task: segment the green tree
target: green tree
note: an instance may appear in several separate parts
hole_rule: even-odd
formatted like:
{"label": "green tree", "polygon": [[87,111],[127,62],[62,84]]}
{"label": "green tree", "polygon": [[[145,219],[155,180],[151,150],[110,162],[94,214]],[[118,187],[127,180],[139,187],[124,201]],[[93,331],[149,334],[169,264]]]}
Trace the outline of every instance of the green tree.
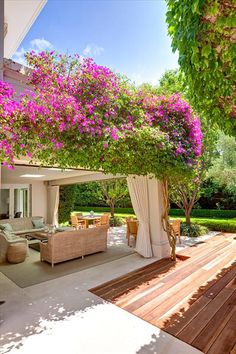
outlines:
{"label": "green tree", "polygon": [[168,96],[176,93],[180,93],[181,95],[187,99],[188,99],[188,87],[185,85],[184,76],[182,72],[176,69],[177,70],[168,70],[164,73],[160,79],[159,84],[159,86],[157,86],[157,94],[161,94],[166,95]]}
{"label": "green tree", "polygon": [[202,187],[205,179],[206,179],[208,170],[212,164],[213,159],[216,154],[216,143],[218,134],[218,130],[211,129],[210,131],[206,128],[206,124],[203,123],[203,136],[204,134],[203,142],[203,149],[202,154],[198,160],[198,161],[191,173],[188,175],[184,175],[181,179],[173,180],[170,186],[170,197],[171,201],[175,203],[179,208],[183,210],[185,214],[186,224],[188,227],[191,223],[191,214],[192,210],[200,198],[203,192]]}
{"label": "green tree", "polygon": [[[198,159],[197,163],[191,173],[183,175],[182,178],[172,178],[170,185],[170,200],[185,212],[186,222],[187,226],[191,224],[191,214],[192,210],[201,196],[202,192],[202,186],[208,170],[211,165],[212,159],[215,155],[216,151],[216,143],[218,135],[218,129],[214,126],[209,124],[209,122],[203,114],[201,121],[203,136],[203,149],[201,157]],[[160,79],[159,85],[155,89],[157,94],[171,95],[175,93],[179,93],[186,99],[190,99],[189,88],[185,83],[185,79],[184,74],[177,70],[167,70]]]}
{"label": "green tree", "polygon": [[222,133],[220,136],[217,146],[218,156],[214,160],[212,166],[209,171],[208,176],[217,182],[223,187],[229,191],[235,193],[236,191],[236,138],[228,136]]}
{"label": "green tree", "polygon": [[129,193],[127,185],[126,179],[115,179],[113,180],[101,182],[100,187],[100,191],[98,191],[100,200],[104,201],[110,208],[111,212],[111,216],[114,217],[115,209],[116,204],[122,201],[129,199]]}
{"label": "green tree", "polygon": [[77,186],[75,185],[67,185],[65,186],[60,186],[60,194],[58,214],[59,218],[59,223],[69,222],[71,213],[74,209],[76,197],[76,190]]}
{"label": "green tree", "polygon": [[207,117],[217,121],[221,128],[231,131],[236,134],[236,117],[235,85],[236,79],[235,72],[235,0],[226,1],[222,0],[167,0],[168,10],[166,16],[169,34],[172,39],[172,47],[174,52],[178,50],[179,56],[179,64],[186,77],[186,81],[189,87],[189,92],[195,108],[199,111],[204,111]]}
{"label": "green tree", "polygon": [[83,183],[77,184],[76,195],[76,199],[75,204],[77,208],[80,206],[102,206],[105,204],[101,201],[100,196],[101,186],[99,182],[90,182],[86,183]]}

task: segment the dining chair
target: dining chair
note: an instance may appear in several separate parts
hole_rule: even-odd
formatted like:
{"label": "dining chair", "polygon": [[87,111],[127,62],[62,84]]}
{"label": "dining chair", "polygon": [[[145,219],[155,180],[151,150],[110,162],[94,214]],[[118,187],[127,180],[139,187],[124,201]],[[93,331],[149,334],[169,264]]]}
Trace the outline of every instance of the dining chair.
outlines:
{"label": "dining chair", "polygon": [[71,223],[73,228],[78,229],[86,229],[86,220],[80,219],[79,218],[79,217],[75,215],[71,215]]}
{"label": "dining chair", "polygon": [[94,226],[109,225],[110,215],[109,213],[104,213],[104,215],[103,213],[99,219],[95,219],[93,223]]}
{"label": "dining chair", "polygon": [[127,227],[127,231],[126,236],[128,240],[128,246],[130,246],[130,236],[134,236],[135,240],[137,239],[138,225],[138,221],[136,220],[126,220]]}
{"label": "dining chair", "polygon": [[179,239],[179,243],[181,244],[180,229],[181,220],[177,219],[175,221],[174,219],[171,223],[171,225],[176,237],[177,238]]}
{"label": "dining chair", "polygon": [[78,217],[78,218],[83,217],[83,213],[79,212],[74,212],[73,216],[74,215]]}

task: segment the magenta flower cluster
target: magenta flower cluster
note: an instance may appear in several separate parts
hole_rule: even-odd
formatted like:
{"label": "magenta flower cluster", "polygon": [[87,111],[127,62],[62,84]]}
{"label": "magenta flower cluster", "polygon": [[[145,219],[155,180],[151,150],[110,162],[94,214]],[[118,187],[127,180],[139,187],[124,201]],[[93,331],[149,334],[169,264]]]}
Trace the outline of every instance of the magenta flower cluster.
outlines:
{"label": "magenta flower cluster", "polygon": [[181,157],[186,162],[190,164],[199,156],[201,155],[202,147],[202,135],[200,123],[200,119],[196,116],[194,114],[189,104],[181,98],[179,94],[175,94],[169,97],[162,96],[160,97],[152,95],[147,95],[141,99],[144,107],[147,122],[152,126],[158,126],[163,132],[167,133],[166,138],[168,141],[172,143],[174,155],[176,157]]}
{"label": "magenta flower cluster", "polygon": [[165,134],[166,141],[172,146],[172,156],[190,164],[201,154],[202,142],[202,137],[199,118],[195,117],[189,105],[177,95],[168,98],[149,95],[145,95],[141,92],[132,88],[120,77],[107,68],[96,64],[92,59],[82,59],[77,55],[70,57],[44,52],[37,54],[32,52],[27,55],[28,62],[33,69],[30,80],[32,90],[28,90],[23,93],[18,101],[14,97],[14,90],[6,83],[0,81],[0,119],[1,127],[0,136],[1,160],[11,168],[15,156],[26,155],[32,157],[37,156],[38,151],[61,151],[70,145],[75,149],[84,149],[92,140],[102,145],[103,150],[109,149],[110,145],[128,134],[137,134],[137,129],[147,126],[156,127]]}

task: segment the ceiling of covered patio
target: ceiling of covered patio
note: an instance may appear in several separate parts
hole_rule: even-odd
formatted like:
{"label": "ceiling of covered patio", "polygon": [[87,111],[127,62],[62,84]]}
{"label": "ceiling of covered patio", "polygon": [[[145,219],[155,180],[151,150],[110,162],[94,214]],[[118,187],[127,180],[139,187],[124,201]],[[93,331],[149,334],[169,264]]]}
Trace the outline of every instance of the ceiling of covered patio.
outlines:
{"label": "ceiling of covered patio", "polygon": [[93,181],[98,180],[102,180],[120,177],[122,176],[105,175],[102,171],[96,171],[88,170],[80,168],[76,169],[62,169],[58,167],[46,167],[35,166],[24,164],[20,164],[15,166],[14,170],[10,170],[7,166],[2,166],[1,171],[1,182],[5,184],[14,183],[22,183],[27,183],[31,180],[38,181],[49,181],[50,185],[59,184],[63,185],[68,184],[72,184]]}

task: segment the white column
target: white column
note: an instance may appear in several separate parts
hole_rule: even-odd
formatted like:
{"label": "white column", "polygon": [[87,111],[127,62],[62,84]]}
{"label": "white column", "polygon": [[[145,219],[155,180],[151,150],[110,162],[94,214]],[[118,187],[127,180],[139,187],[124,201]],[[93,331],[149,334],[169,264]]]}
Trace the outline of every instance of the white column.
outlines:
{"label": "white column", "polygon": [[59,198],[59,186],[48,186],[47,197],[48,197],[47,208],[48,208],[47,212],[48,218],[47,216],[47,221],[49,224],[58,226],[58,216]]}
{"label": "white column", "polygon": [[150,232],[153,255],[159,259],[170,256],[170,248],[166,232],[163,229],[161,219],[163,207],[162,197],[161,182],[155,178],[148,178],[148,185],[149,207],[149,214]]}

